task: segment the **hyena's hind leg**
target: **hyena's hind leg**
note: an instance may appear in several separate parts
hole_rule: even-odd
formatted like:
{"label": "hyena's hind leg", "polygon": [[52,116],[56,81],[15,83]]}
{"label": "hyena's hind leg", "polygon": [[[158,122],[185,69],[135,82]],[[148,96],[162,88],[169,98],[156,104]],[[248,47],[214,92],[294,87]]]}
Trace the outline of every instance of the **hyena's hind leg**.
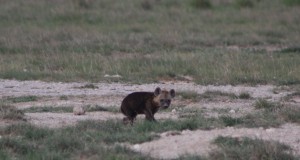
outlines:
{"label": "hyena's hind leg", "polygon": [[125,113],[123,114],[127,116],[123,118],[123,123],[126,124],[130,123],[132,125],[135,119],[136,119],[137,113],[133,111],[128,111],[128,109],[126,112],[122,112]]}

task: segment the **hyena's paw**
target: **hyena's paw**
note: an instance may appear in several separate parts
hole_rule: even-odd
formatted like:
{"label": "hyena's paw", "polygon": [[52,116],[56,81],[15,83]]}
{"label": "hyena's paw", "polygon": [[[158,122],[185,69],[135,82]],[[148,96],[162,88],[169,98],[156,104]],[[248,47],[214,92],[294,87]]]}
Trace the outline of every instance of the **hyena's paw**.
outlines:
{"label": "hyena's paw", "polygon": [[125,125],[129,124],[133,125],[133,123],[135,119],[134,118],[132,119],[133,118],[124,117],[123,120],[123,124]]}
{"label": "hyena's paw", "polygon": [[123,124],[126,125],[130,123],[130,121],[128,117],[124,117],[123,120]]}

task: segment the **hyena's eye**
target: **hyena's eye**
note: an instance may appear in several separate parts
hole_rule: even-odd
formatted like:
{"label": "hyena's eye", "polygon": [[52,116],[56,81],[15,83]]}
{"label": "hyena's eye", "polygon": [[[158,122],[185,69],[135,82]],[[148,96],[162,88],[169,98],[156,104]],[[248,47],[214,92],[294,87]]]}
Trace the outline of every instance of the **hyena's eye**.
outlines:
{"label": "hyena's eye", "polygon": [[164,101],[164,99],[162,99],[161,98],[160,103],[163,103]]}

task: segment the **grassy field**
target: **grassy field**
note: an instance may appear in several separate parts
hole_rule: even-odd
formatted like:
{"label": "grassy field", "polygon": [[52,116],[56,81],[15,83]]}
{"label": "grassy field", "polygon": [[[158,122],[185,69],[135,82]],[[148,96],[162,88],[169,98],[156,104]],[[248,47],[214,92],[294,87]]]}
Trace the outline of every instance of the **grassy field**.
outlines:
{"label": "grassy field", "polygon": [[[190,80],[200,84],[260,84],[293,85],[288,87],[295,89],[293,84],[300,86],[300,0],[153,0],[25,0],[0,0],[0,78],[8,79],[74,82],[82,81],[97,82],[147,83],[172,80]],[[168,131],[180,132],[186,130],[211,130],[229,127],[238,128],[259,128],[263,129],[280,126],[287,123],[300,124],[300,111],[296,97],[300,94],[298,89],[277,102],[253,97],[250,92],[242,92],[238,94],[216,91],[207,91],[200,95],[196,91],[177,92],[183,102],[213,102],[222,99],[227,100],[220,102],[242,101],[253,102],[251,112],[238,116],[226,114],[233,109],[227,108],[210,108],[219,112],[218,117],[206,117],[204,108],[197,110],[189,109],[179,110],[187,104],[178,108],[178,119],[163,119],[156,123],[137,120],[133,126],[123,124],[121,120],[91,121],[81,121],[77,125],[59,128],[49,128],[39,127],[29,123],[26,114],[41,113],[65,113],[70,115],[74,106],[47,106],[37,105],[19,111],[20,103],[40,101],[41,97],[31,95],[15,97],[3,97],[0,101],[0,122],[14,122],[9,125],[0,127],[0,159],[56,160],[65,159],[153,159],[148,156],[132,151],[121,143],[137,144],[157,139],[161,133]],[[290,146],[273,141],[266,141],[259,139],[225,137],[219,136],[212,142],[217,148],[202,156],[187,155],[177,159],[231,160],[240,159],[286,159],[293,160],[299,159],[299,155],[294,155]],[[108,108],[97,105],[93,107],[87,105],[83,107],[89,112],[104,112],[119,113],[119,107]],[[98,89],[91,82],[77,89]],[[69,99],[68,95],[58,95],[61,101]],[[172,113],[174,108],[170,108],[166,113]]]}
{"label": "grassy field", "polygon": [[[20,123],[3,128],[0,128],[0,159],[28,159],[32,160],[39,159],[87,159],[150,159],[152,158],[134,152],[123,146],[119,143],[130,143],[132,144],[150,141],[158,138],[160,133],[168,131],[177,131],[202,129],[207,130],[228,126],[247,127],[264,127],[277,126],[283,123],[295,120],[294,123],[299,123],[299,113],[300,109],[287,107],[278,108],[278,105],[272,104],[268,102],[256,102],[255,107],[260,103],[259,108],[265,110],[262,114],[250,114],[244,117],[238,119],[229,117],[209,118],[205,118],[200,112],[191,112],[190,116],[177,120],[166,120],[155,123],[144,121],[137,121],[134,126],[126,125],[117,120],[97,121],[83,121],[74,126],[52,129],[41,127],[37,127],[27,123]],[[220,159],[274,159],[281,160],[285,159],[294,160],[300,158],[293,155],[289,146],[272,141],[255,140],[248,138],[217,137],[214,142],[219,148],[211,151],[208,156],[203,157],[188,155],[177,159],[213,159],[211,160]],[[22,119],[24,112],[31,112],[34,110],[29,110],[17,111],[14,107],[2,104],[0,106],[1,114],[0,119]]]}
{"label": "grassy field", "polygon": [[[267,0],[257,1],[237,0],[214,1],[192,0],[183,1],[177,0],[139,0],[125,1],[105,0],[100,1],[92,0],[72,0],[58,1],[34,0],[24,1],[12,0],[10,1],[1,1],[0,12],[0,78],[17,79],[22,80],[35,79],[61,81],[117,81],[138,83],[153,82],[163,80],[183,80],[185,75],[192,77],[196,83],[205,84],[256,84],[260,83],[285,84],[300,84],[300,43],[300,37],[299,0]],[[123,78],[108,78],[103,76],[107,74],[112,75],[118,74]]]}

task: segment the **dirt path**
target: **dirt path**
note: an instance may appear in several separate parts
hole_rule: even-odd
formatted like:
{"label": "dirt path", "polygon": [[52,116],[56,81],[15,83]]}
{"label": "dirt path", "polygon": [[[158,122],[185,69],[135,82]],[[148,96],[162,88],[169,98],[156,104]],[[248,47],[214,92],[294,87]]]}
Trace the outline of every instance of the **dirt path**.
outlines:
{"label": "dirt path", "polygon": [[[169,89],[173,88],[178,92],[184,92],[191,91],[202,94],[208,91],[218,91],[238,95],[241,93],[248,93],[253,99],[214,99],[210,101],[190,101],[178,96],[172,102],[172,111],[168,112],[159,112],[156,116],[157,119],[177,119],[179,116],[179,110],[183,109],[203,109],[205,116],[218,116],[222,112],[221,114],[230,114],[233,116],[249,113],[253,111],[253,104],[259,97],[273,101],[281,101],[282,98],[293,92],[291,91],[278,89],[278,87],[270,85],[248,86],[233,86],[229,85],[221,86],[215,86],[211,85],[205,86],[192,83],[182,82],[156,83],[139,85],[118,83],[93,83],[91,88],[87,88],[87,83],[62,83],[52,82],[28,81],[4,80],[0,79],[0,98],[5,99],[8,97],[16,97],[33,95],[39,97],[36,101],[13,103],[13,105],[20,109],[24,109],[32,107],[45,107],[49,106],[54,107],[94,106],[111,107],[117,111],[123,98],[129,93],[136,91],[152,91],[157,87]],[[212,148],[216,148],[209,142],[220,135],[226,136],[241,137],[246,136],[254,138],[260,138],[268,140],[276,140],[290,145],[296,153],[300,155],[300,141],[299,137],[300,130],[300,126],[295,124],[286,124],[278,128],[272,128],[268,129],[256,128],[249,129],[245,128],[232,128],[216,129],[208,131],[199,130],[195,131],[182,131],[177,135],[169,134],[169,132],[162,133],[160,139],[146,143],[129,145],[133,150],[138,151],[156,158],[163,158],[168,159],[177,157],[186,154],[195,154],[206,155]],[[78,121],[87,120],[93,120],[122,119],[123,115],[118,112],[99,111],[97,112],[87,112],[85,115],[77,116],[70,113],[52,113],[48,112],[38,113],[26,113],[26,118],[29,122],[38,126],[49,127],[53,128],[76,124]],[[297,96],[292,103],[299,105],[300,96]],[[2,123],[7,125],[9,122]],[[144,118],[142,116],[137,118]]]}
{"label": "dirt path", "polygon": [[132,145],[131,148],[136,151],[144,153],[156,158],[168,159],[172,159],[179,158],[179,156],[187,154],[194,155],[206,155],[213,149],[217,147],[210,143],[219,136],[242,137],[248,137],[261,139],[268,140],[273,140],[290,145],[294,149],[295,153],[300,154],[300,126],[293,124],[286,124],[278,128],[271,128],[267,129],[259,128],[260,129],[254,128],[240,128],[238,129],[230,127],[222,129],[217,129],[209,131],[198,130],[196,131],[182,131],[179,135],[175,135],[163,133],[160,139],[145,143]]}
{"label": "dirt path", "polygon": [[249,93],[252,97],[257,98],[269,98],[277,100],[287,94],[287,92],[274,93],[275,86],[269,85],[261,85],[253,87],[249,86],[234,86],[230,85],[222,86],[215,86],[211,85],[205,86],[201,85],[197,85],[193,83],[179,82],[171,83],[157,83],[137,85],[132,84],[110,83],[94,83],[95,89],[85,88],[83,87],[88,83],[62,83],[52,82],[30,81],[1,80],[0,81],[0,97],[11,96],[24,96],[28,95],[45,96],[78,96],[83,95],[87,96],[94,95],[102,96],[107,95],[125,95],[131,92],[136,91],[153,91],[156,87],[160,86],[161,88],[174,89],[177,91],[193,91],[201,94],[207,91],[218,91],[232,93],[237,94],[245,92]]}

